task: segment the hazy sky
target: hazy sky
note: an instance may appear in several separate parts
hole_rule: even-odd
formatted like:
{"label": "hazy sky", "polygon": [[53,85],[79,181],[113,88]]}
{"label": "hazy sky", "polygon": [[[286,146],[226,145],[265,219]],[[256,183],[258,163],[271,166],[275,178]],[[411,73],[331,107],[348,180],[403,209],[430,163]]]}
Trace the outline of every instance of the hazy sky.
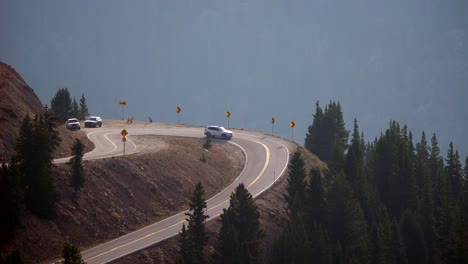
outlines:
{"label": "hazy sky", "polygon": [[408,124],[418,142],[423,129],[430,135],[436,131],[445,154],[449,141],[453,141],[463,157],[468,153],[468,1],[464,0],[309,0],[299,1],[289,0],[227,1],[223,0],[111,1],[42,1],[1,0],[0,5],[0,60],[12,65],[36,92],[43,103],[49,103],[58,88],[67,86],[77,100],[84,91],[91,113],[105,118],[120,118],[119,100],[128,100],[127,115],[145,121],[149,115],[154,121],[177,122],[175,107],[182,106],[181,122],[195,125],[218,124],[227,125],[224,111],[232,111],[231,126],[271,132],[271,117],[277,117],[276,132],[290,139],[289,120],[298,122],[293,137],[302,144],[307,128],[311,123],[317,99],[323,105],[330,100],[341,101],[348,129],[352,129],[352,119],[357,119],[369,141],[386,129],[391,119]]}

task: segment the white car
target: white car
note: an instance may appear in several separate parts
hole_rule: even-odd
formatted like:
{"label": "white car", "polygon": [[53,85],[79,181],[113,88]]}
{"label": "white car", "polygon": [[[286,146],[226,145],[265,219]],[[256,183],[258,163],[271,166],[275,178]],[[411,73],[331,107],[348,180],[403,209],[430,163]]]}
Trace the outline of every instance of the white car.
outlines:
{"label": "white car", "polygon": [[87,118],[84,124],[85,124],[85,127],[101,127],[102,125],[102,119],[98,116],[91,116]]}
{"label": "white car", "polygon": [[80,130],[80,121],[79,123],[78,119],[74,118],[71,118],[66,121],[66,128],[70,130]]}
{"label": "white car", "polygon": [[231,139],[233,135],[233,132],[224,128],[225,127],[219,126],[207,126],[204,131],[204,134],[208,137],[217,137],[225,139]]}

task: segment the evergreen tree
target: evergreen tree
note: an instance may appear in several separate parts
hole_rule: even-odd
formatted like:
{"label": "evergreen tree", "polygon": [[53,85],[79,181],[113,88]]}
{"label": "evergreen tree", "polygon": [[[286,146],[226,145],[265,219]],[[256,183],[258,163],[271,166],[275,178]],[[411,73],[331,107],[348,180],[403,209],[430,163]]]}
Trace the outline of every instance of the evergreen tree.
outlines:
{"label": "evergreen tree", "polygon": [[75,98],[73,98],[71,106],[71,110],[70,115],[72,117],[77,117],[80,113],[78,104]]}
{"label": "evergreen tree", "polygon": [[372,231],[372,241],[371,245],[372,259],[372,263],[398,263],[395,256],[396,251],[393,240],[394,236],[392,225],[387,212],[382,203],[377,210],[377,221],[373,224]]}
{"label": "evergreen tree", "polygon": [[312,255],[311,254],[311,245],[308,239],[306,230],[303,222],[301,217],[297,215],[291,215],[288,223],[286,227],[283,231],[280,238],[276,242],[274,246],[273,253],[272,262],[280,264],[281,263],[294,263],[298,264],[303,263],[310,263]]}
{"label": "evergreen tree", "polygon": [[313,224],[325,225],[326,221],[326,216],[327,210],[326,212],[327,207],[325,201],[325,196],[323,187],[322,182],[322,178],[319,170],[316,168],[311,170],[310,175],[310,181],[307,190],[307,204],[306,202],[308,219],[307,223],[311,226],[307,229],[312,230]]}
{"label": "evergreen tree", "polygon": [[252,196],[245,187],[244,184],[239,184],[230,198],[230,205],[228,209],[224,209],[221,215],[221,228],[218,237],[218,242],[215,247],[215,259],[220,263],[259,263],[260,254],[259,243],[264,234],[259,221],[260,215],[254,202]]}
{"label": "evergreen tree", "polygon": [[78,119],[83,120],[89,115],[86,99],[84,95],[84,93],[82,93],[82,95],[80,99],[79,110]]}
{"label": "evergreen tree", "polygon": [[329,230],[331,234],[331,238],[336,241],[340,241],[343,248],[346,259],[353,259],[360,263],[366,263],[370,262],[368,226],[358,200],[352,190],[343,173],[342,173],[337,176],[328,193],[328,206],[329,211],[328,216]]}
{"label": "evergreen tree", "polygon": [[72,154],[73,156],[68,163],[70,165],[71,171],[71,184],[73,187],[75,192],[76,192],[82,187],[83,187],[85,179],[84,170],[82,163],[82,161],[84,154],[84,147],[85,147],[79,139],[76,139],[75,142],[72,147]]}
{"label": "evergreen tree", "polygon": [[288,166],[288,176],[287,180],[288,184],[286,188],[287,193],[285,195],[285,199],[287,203],[287,209],[290,214],[295,214],[297,213],[301,214],[304,212],[305,190],[305,178],[306,180],[305,164],[298,149],[293,155],[290,162]]}
{"label": "evergreen tree", "polygon": [[418,220],[418,216],[408,210],[402,215],[401,226],[401,231],[407,248],[406,252],[408,263],[427,263],[428,258],[427,256],[428,254],[424,237],[423,232]]}
{"label": "evergreen tree", "polygon": [[178,241],[179,243],[179,255],[176,260],[176,263],[182,264],[185,263],[192,263],[193,258],[192,257],[193,255],[191,243],[187,230],[184,222],[182,229],[179,233]]}
{"label": "evergreen tree", "polygon": [[69,243],[65,243],[62,252],[62,256],[64,259],[63,263],[66,264],[84,264],[85,262],[83,260],[79,250],[78,249],[78,248],[73,245]]}
{"label": "evergreen tree", "polygon": [[20,137],[15,148],[16,154],[12,161],[18,164],[18,169],[23,187],[26,207],[32,212],[40,217],[47,218],[52,218],[55,213],[55,206],[58,199],[58,195],[53,184],[52,178],[53,154],[56,148],[60,142],[60,138],[56,129],[56,124],[47,110],[42,114],[37,114],[33,120],[26,116],[22,124],[20,131]]}
{"label": "evergreen tree", "polygon": [[443,159],[440,154],[440,149],[438,145],[438,141],[436,135],[434,134],[431,140],[431,155],[430,159],[431,165],[431,177],[434,183],[434,211],[435,231],[436,235],[435,246],[436,250],[435,255],[439,262],[448,258],[449,250],[451,227],[453,220],[453,216],[452,212],[454,207],[451,193],[451,180],[447,175],[444,166]]}
{"label": "evergreen tree", "polygon": [[198,183],[195,188],[190,201],[190,212],[185,214],[189,217],[186,219],[188,222],[188,240],[190,244],[191,249],[188,251],[193,253],[192,261],[188,263],[206,263],[207,261],[204,249],[207,243],[207,233],[205,227],[205,223],[209,216],[205,213],[207,206],[205,199],[204,200],[205,191],[201,183]]}
{"label": "evergreen tree", "polygon": [[346,130],[340,103],[338,103],[331,101],[325,108],[324,113],[319,104],[319,102],[316,103],[316,111],[312,125],[308,127],[308,132],[305,139],[305,147],[310,151],[318,156],[321,160],[328,161],[331,159],[333,151],[336,141],[338,141],[337,149],[347,150],[349,131]]}
{"label": "evergreen tree", "polygon": [[2,213],[2,217],[0,217],[0,243],[8,241],[12,236],[16,226],[20,221],[20,212],[22,208],[23,194],[20,183],[20,176],[16,164],[12,162],[8,165],[2,164],[0,168],[0,210]]}
{"label": "evergreen tree", "polygon": [[72,111],[72,100],[69,93],[68,88],[60,88],[55,95],[51,100],[51,108],[54,113],[58,116],[59,120],[63,122],[67,120],[70,116]]}
{"label": "evergreen tree", "polygon": [[335,253],[332,250],[332,244],[328,233],[325,227],[321,224],[313,223],[312,228],[310,239],[310,248],[311,246],[310,259],[315,263],[320,263],[324,264],[333,263],[333,257]]}
{"label": "evergreen tree", "polygon": [[451,198],[454,203],[457,202],[461,193],[461,189],[463,173],[461,163],[460,163],[458,151],[455,151],[454,147],[452,142],[450,142],[449,148],[446,160],[446,165],[445,169],[447,174],[447,176],[450,180],[451,190],[452,193]]}

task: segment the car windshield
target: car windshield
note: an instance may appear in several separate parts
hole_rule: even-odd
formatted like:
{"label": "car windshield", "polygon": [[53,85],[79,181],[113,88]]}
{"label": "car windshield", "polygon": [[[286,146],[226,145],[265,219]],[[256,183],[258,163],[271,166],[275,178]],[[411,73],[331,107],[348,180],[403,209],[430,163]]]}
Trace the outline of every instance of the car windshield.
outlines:
{"label": "car windshield", "polygon": [[68,123],[69,121],[69,123],[78,122],[78,120],[76,119],[69,119]]}
{"label": "car windshield", "polygon": [[97,118],[93,117],[91,118],[90,119],[90,120],[95,121],[97,120]]}
{"label": "car windshield", "polygon": [[225,131],[227,130],[223,127],[219,127],[220,131]]}

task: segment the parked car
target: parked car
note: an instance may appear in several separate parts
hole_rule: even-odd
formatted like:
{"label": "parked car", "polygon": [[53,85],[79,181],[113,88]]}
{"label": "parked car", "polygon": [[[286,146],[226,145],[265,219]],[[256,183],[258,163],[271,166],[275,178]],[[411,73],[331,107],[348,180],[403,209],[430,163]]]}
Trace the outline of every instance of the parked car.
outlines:
{"label": "parked car", "polygon": [[89,116],[85,121],[85,127],[101,127],[102,125],[102,119],[98,116]]}
{"label": "parked car", "polygon": [[66,121],[66,128],[70,130],[80,130],[80,123],[77,118],[71,118]]}
{"label": "parked car", "polygon": [[204,131],[204,134],[208,137],[217,137],[225,139],[231,139],[233,135],[233,132],[224,128],[225,127],[219,126],[207,126]]}

